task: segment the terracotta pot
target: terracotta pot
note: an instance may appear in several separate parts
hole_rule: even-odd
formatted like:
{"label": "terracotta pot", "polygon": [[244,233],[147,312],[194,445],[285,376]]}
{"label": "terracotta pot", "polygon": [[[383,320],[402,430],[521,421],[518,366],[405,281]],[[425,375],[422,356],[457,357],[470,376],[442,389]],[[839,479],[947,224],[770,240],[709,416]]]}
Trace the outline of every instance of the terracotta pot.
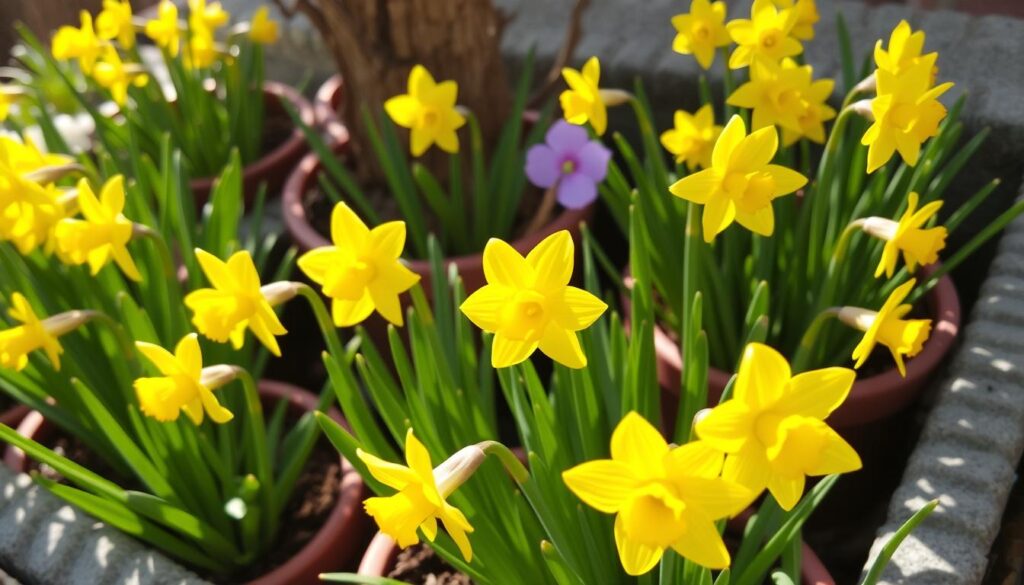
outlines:
{"label": "terracotta pot", "polygon": [[[338,500],[324,524],[308,543],[290,559],[267,574],[249,581],[247,585],[315,585],[320,583],[319,574],[341,569],[355,560],[364,543],[368,520],[363,513],[364,483],[347,460],[341,458],[343,478]],[[296,386],[271,380],[260,380],[258,390],[265,403],[283,399],[288,401],[292,410],[302,412],[315,410],[318,400],[317,396]],[[18,427],[19,434],[44,442],[55,430],[38,411],[31,411]],[[4,462],[17,472],[28,472],[30,462],[23,451],[9,446],[4,454]],[[332,408],[328,414],[336,421],[345,425],[340,413]]]}
{"label": "terracotta pot", "polygon": [[[392,538],[382,533],[378,533],[370,543],[364,554],[358,570],[358,575],[384,577],[393,569],[400,549]],[[812,549],[805,542],[802,547],[801,562],[801,585],[835,585],[835,581]]]}
{"label": "terracotta pot", "polygon": [[30,411],[28,407],[24,405],[17,405],[1,412],[0,413],[0,424],[3,424],[9,427],[16,428]]}
{"label": "terracotta pot", "polygon": [[[285,225],[295,244],[303,251],[330,245],[330,241],[318,232],[309,221],[303,201],[305,193],[316,184],[317,176],[323,166],[315,152],[311,153],[302,160],[289,177],[282,194],[282,207]],[[579,248],[581,222],[588,221],[593,213],[594,204],[579,210],[562,210],[556,217],[540,230],[514,240],[511,244],[515,249],[524,255],[546,237],[560,230],[568,230]],[[486,283],[483,272],[482,252],[445,259],[446,266],[455,265],[462,279],[467,295],[475,291]],[[411,270],[421,276],[421,282],[426,290],[430,291],[430,263],[425,260],[412,260],[407,263]],[[333,150],[339,154],[344,153],[348,145],[346,141],[334,143]]]}
{"label": "terracotta pot", "polygon": [[[267,200],[277,195],[291,170],[308,151],[308,146],[300,128],[294,128],[290,136],[272,150],[257,160],[243,167],[242,173],[243,193],[246,205],[250,205],[254,200],[262,183],[267,184]],[[263,90],[265,106],[265,118],[282,117],[290,122],[287,112],[282,105],[282,101],[287,101],[298,113],[303,123],[313,126],[317,123],[313,107],[301,94],[292,87],[274,81],[265,81]],[[190,180],[189,186],[194,196],[197,206],[201,208],[209,199],[216,177],[207,177]]]}
{"label": "terracotta pot", "polygon": [[[829,424],[841,431],[856,429],[892,417],[915,401],[933,375],[943,363],[955,341],[961,320],[961,310],[957,290],[949,276],[943,276],[925,298],[929,315],[933,320],[933,331],[920,353],[906,362],[907,378],[902,377],[894,366],[882,373],[857,379],[847,399],[829,418]],[[663,417],[672,429],[678,398],[682,359],[679,347],[662,327],[655,327],[655,342],[658,378],[663,391]],[[716,404],[732,374],[711,367],[708,374],[709,403]],[[937,269],[938,264],[921,269],[920,280],[925,280]]]}
{"label": "terracotta pot", "polygon": [[341,119],[339,113],[343,103],[344,93],[344,82],[341,74],[335,74],[324,82],[315,94],[313,105],[317,124],[325,135],[333,142],[347,142],[349,138],[348,129]]}

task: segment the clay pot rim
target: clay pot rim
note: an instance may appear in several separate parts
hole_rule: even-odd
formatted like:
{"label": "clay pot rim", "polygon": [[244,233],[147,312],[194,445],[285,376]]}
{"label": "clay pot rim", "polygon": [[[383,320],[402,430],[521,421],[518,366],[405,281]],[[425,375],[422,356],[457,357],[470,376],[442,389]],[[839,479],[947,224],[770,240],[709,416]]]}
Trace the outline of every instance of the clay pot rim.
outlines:
{"label": "clay pot rim", "polygon": [[[331,246],[332,242],[319,233],[309,222],[303,201],[303,197],[324,165],[314,151],[306,155],[296,167],[286,181],[282,194],[281,200],[284,222],[295,243],[302,252],[325,246]],[[560,230],[572,228],[589,218],[594,208],[594,202],[585,207],[578,209],[563,208],[553,219],[540,229],[532,233],[523,235],[511,242],[511,246],[521,253],[526,253],[545,237]],[[480,252],[445,258],[445,265],[455,264],[461,274],[466,268],[482,263],[483,251]],[[406,261],[409,268],[418,274],[430,274],[430,261],[423,259],[414,259]],[[333,152],[340,155],[348,148],[347,132],[344,141],[336,141],[332,146]]]}
{"label": "clay pot rim", "polygon": [[[400,549],[394,539],[379,531],[372,539],[363,556],[357,571],[359,575],[383,577],[388,571],[389,566],[394,562]],[[835,585],[835,581],[821,560],[807,543],[803,541],[801,559],[801,577],[802,585]]]}
{"label": "clay pot rim", "polygon": [[[286,161],[299,157],[306,149],[305,137],[301,129],[296,127],[289,138],[255,161],[242,168],[242,184],[252,183],[260,177],[270,174],[275,167],[288,166]],[[288,101],[297,111],[303,123],[311,127],[316,124],[316,115],[312,104],[295,89],[283,83],[268,80],[263,83],[263,96],[271,96],[282,101]],[[190,180],[189,186],[193,192],[210,192],[217,177],[202,177]]]}
{"label": "clay pot rim", "polygon": [[[247,585],[274,585],[300,582],[307,571],[307,567],[320,558],[324,558],[340,540],[339,533],[349,533],[351,538],[356,538],[362,529],[361,513],[364,485],[360,476],[347,460],[340,457],[343,478],[335,505],[323,524],[309,541],[294,555],[285,562],[268,573],[247,582]],[[297,386],[285,382],[263,379],[258,384],[260,394],[266,398],[287,400],[293,407],[307,411],[315,410],[318,402],[317,396]],[[48,424],[42,413],[33,410],[28,413],[16,429],[22,436],[32,437]],[[4,463],[16,472],[24,473],[28,471],[29,460],[25,453],[19,449],[8,446],[4,454]],[[346,424],[340,412],[332,406],[327,415],[340,424]]]}
{"label": "clay pot rim", "polygon": [[[895,365],[883,372],[856,380],[847,399],[829,420],[838,426],[847,427],[863,424],[883,417],[868,413],[855,414],[861,404],[872,405],[924,385],[955,343],[961,322],[961,310],[958,293],[952,280],[948,275],[943,275],[925,298],[933,324],[932,332],[919,355],[906,361],[906,377],[901,376]],[[656,323],[654,329],[656,355],[675,371],[681,371],[682,357],[679,348],[660,324]],[[709,388],[725,388],[733,374],[710,366],[707,374]],[[940,261],[920,269],[918,277],[920,281],[927,280],[941,265]],[[665,389],[673,394],[679,394],[674,387]],[[884,415],[892,413],[874,413]]]}

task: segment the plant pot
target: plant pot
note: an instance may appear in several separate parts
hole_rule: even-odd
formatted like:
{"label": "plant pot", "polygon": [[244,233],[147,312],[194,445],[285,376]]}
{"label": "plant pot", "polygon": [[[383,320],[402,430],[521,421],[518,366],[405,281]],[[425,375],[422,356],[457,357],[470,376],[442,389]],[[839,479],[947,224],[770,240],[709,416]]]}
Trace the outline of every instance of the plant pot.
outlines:
{"label": "plant pot", "polygon": [[[382,533],[378,533],[370,543],[364,554],[357,573],[366,576],[385,577],[394,567],[400,549],[392,538]],[[801,585],[836,585],[834,580],[824,565],[810,547],[805,542],[802,547],[801,562]]]}
{"label": "plant pot", "polygon": [[[961,319],[961,311],[958,294],[952,280],[944,275],[925,297],[928,313],[933,321],[932,333],[919,354],[906,362],[906,378],[902,377],[895,366],[879,374],[857,379],[847,399],[828,419],[830,425],[840,431],[857,429],[889,418],[900,412],[916,400],[932,376],[944,362],[957,337]],[[658,378],[664,394],[670,395],[670,409],[664,412],[668,415],[674,415],[678,397],[682,358],[679,347],[661,327],[655,327],[655,346],[658,363]],[[709,403],[716,405],[732,374],[710,367],[708,385]],[[927,280],[939,265],[935,264],[921,269],[920,280]]]}
{"label": "plant pot", "polygon": [[[290,559],[264,575],[248,581],[246,585],[314,585],[319,583],[319,574],[343,568],[355,559],[364,544],[368,520],[363,513],[364,483],[349,462],[342,458],[341,465],[343,478],[337,501],[323,525],[309,541]],[[292,411],[307,412],[316,409],[318,398],[310,392],[283,382],[260,380],[259,391],[264,403],[287,399]],[[31,411],[18,427],[18,432],[24,436],[43,442],[57,430],[37,411]],[[23,473],[29,471],[30,461],[21,449],[8,446],[4,455],[4,462],[15,471]],[[332,408],[328,413],[335,421],[345,424],[340,413]]]}
{"label": "plant pot", "polygon": [[[242,170],[242,182],[243,194],[246,205],[251,205],[260,189],[261,184],[266,183],[268,199],[278,194],[289,174],[309,149],[301,129],[296,127],[281,143],[255,161],[244,166]],[[313,126],[317,123],[313,107],[301,94],[292,87],[274,81],[265,81],[263,88],[265,111],[264,119],[278,118],[292,122],[282,103],[287,102],[296,110],[304,124]],[[190,180],[189,185],[199,209],[209,200],[217,177],[206,177]]]}
{"label": "plant pot", "polygon": [[326,80],[319,88],[314,97],[313,106],[317,125],[331,142],[347,142],[349,137],[347,126],[343,122],[339,113],[343,103],[344,93],[344,82],[341,74],[335,74]]}
{"label": "plant pot", "polygon": [[15,405],[6,410],[0,412],[0,423],[16,429],[21,422],[31,411],[26,405]]}
{"label": "plant pot", "polygon": [[[317,177],[323,166],[315,152],[311,153],[302,160],[289,177],[282,193],[282,209],[285,224],[294,243],[302,252],[320,247],[332,245],[330,241],[318,232],[310,223],[303,201],[305,193],[316,184]],[[581,222],[589,221],[595,207],[591,204],[583,209],[575,210],[564,209],[551,221],[538,231],[524,235],[510,243],[516,250],[525,255],[544,238],[560,230],[568,230],[579,248]],[[482,263],[482,252],[474,254],[445,258],[445,267],[453,265],[458,269],[467,295],[486,284]],[[426,260],[412,260],[407,262],[409,269],[421,277],[421,284],[429,295],[430,287],[430,263]],[[332,148],[336,154],[342,155],[348,147],[347,141],[334,143]]]}

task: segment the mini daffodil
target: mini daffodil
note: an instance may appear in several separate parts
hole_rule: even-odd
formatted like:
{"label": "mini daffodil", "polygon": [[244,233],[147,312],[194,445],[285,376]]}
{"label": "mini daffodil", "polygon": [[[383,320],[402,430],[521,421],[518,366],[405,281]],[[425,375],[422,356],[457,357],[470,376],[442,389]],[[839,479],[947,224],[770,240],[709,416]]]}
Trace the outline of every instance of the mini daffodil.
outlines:
{"label": "mini daffodil", "polygon": [[861,223],[863,231],[885,241],[881,259],[875,271],[875,278],[880,277],[883,273],[890,279],[893,275],[901,251],[908,269],[912,272],[919,265],[928,265],[937,261],[939,252],[944,248],[948,233],[945,227],[939,226],[928,228],[922,227],[942,208],[942,201],[934,201],[917,210],[919,198],[917,193],[912,192],[909,197],[907,209],[898,222],[887,218],[875,217],[868,218]]}
{"label": "mini daffodil", "polygon": [[62,61],[72,59],[77,59],[81,69],[86,75],[91,74],[94,64],[101,54],[103,47],[103,43],[96,33],[91,14],[84,9],[80,13],[81,27],[61,26],[52,38],[51,53],[56,60]]}
{"label": "mini daffodil", "polygon": [[768,236],[774,232],[774,217],[772,202],[775,198],[792,193],[806,184],[807,179],[796,171],[770,163],[778,148],[778,136],[774,127],[763,128],[747,135],[745,124],[740,116],[733,116],[719,137],[714,147],[711,167],[681,179],[669,188],[673,195],[704,206],[702,221],[705,242],[710,242],[734,221],[757,234]]}
{"label": "mini daffodil", "polygon": [[367,467],[372,476],[385,485],[399,491],[393,496],[368,498],[364,503],[365,511],[376,521],[382,532],[395,539],[400,547],[405,548],[418,543],[417,528],[432,542],[437,535],[437,520],[441,522],[467,562],[472,561],[472,548],[467,534],[474,531],[463,512],[445,501],[466,478],[452,477],[433,468],[429,453],[410,428],[406,434],[405,449],[406,466],[389,462],[358,449],[356,454]]}
{"label": "mini daffodil", "polygon": [[771,0],[754,0],[751,11],[751,19],[737,19],[727,24],[727,29],[732,39],[737,45],[729,60],[728,68],[737,69],[750,65],[754,58],[758,57],[777,62],[784,58],[794,56],[804,51],[801,43],[791,34],[800,16],[794,9],[778,10]]}
{"label": "mini daffodil", "polygon": [[730,38],[725,26],[726,10],[725,2],[719,0],[712,2],[708,0],[692,0],[689,13],[674,16],[671,22],[677,33],[672,46],[673,50],[681,54],[692,54],[703,69],[710,69],[718,48],[726,46],[730,43]]}
{"label": "mini daffodil", "polygon": [[126,103],[129,86],[143,87],[148,83],[149,77],[137,64],[124,64],[119,54],[113,47],[107,47],[99,61],[95,65],[92,74],[93,79],[102,87],[106,88],[110,93],[115,103],[122,106]]}
{"label": "mini daffodil", "polygon": [[411,71],[408,80],[408,93],[390,98],[384,104],[385,110],[391,119],[399,126],[410,129],[410,149],[413,156],[421,156],[433,143],[448,153],[456,153],[459,149],[459,139],[456,131],[464,125],[466,120],[456,107],[458,87],[455,81],[448,80],[437,83],[426,68],[421,65],[415,65]]}
{"label": "mini daffodil", "polygon": [[43,185],[25,178],[0,161],[0,240],[12,242],[21,254],[26,255],[43,245],[45,253],[49,253],[53,247],[53,235],[56,224],[65,217],[65,209],[60,199],[60,192],[51,184]]}
{"label": "mini daffodil", "polygon": [[221,370],[226,366],[217,366],[203,369],[201,349],[196,334],[192,333],[182,338],[177,345],[173,354],[159,345],[143,342],[136,342],[136,347],[157,369],[163,375],[159,377],[144,377],[135,380],[134,387],[142,413],[161,422],[176,421],[182,410],[196,426],[204,421],[204,412],[216,423],[224,423],[233,419],[233,414],[219,403],[213,392],[217,384],[227,383],[232,377],[222,375]]}
{"label": "mini daffodil", "polygon": [[878,95],[870,101],[870,109],[874,122],[863,135],[861,143],[868,146],[867,171],[871,173],[889,161],[897,150],[907,165],[914,166],[918,160],[922,143],[938,133],[940,123],[945,118],[947,110],[937,99],[954,85],[949,82],[932,87],[932,64],[923,60],[897,76],[884,69],[876,70]]}
{"label": "mini daffodil", "polygon": [[210,30],[203,28],[193,28],[184,49],[183,58],[185,67],[190,70],[210,68],[217,60],[219,54],[213,34]]}
{"label": "mini daffodil", "polygon": [[835,117],[836,113],[826,102],[834,88],[834,81],[829,79],[812,80],[813,72],[811,65],[798,66],[792,59],[784,59],[779,63],[756,57],[750,67],[750,80],[735,90],[727,99],[728,104],[753,109],[752,129],[756,130],[775,124],[783,131],[784,144],[789,145],[804,135],[816,142],[823,143],[825,138],[824,122]]}
{"label": "mini daffodil", "polygon": [[630,575],[642,575],[654,568],[668,548],[703,567],[722,570],[730,564],[730,556],[715,525],[717,520],[733,516],[750,504],[756,494],[741,486],[719,477],[723,463],[723,454],[700,441],[671,448],[656,428],[635,412],[630,412],[618,424],[611,438],[611,458],[585,462],[564,472],[562,476],[569,489],[585,503],[603,513],[615,514],[614,535],[623,569]]}
{"label": "mini daffodil", "polygon": [[814,36],[814,26],[820,19],[820,15],[817,8],[815,0],[772,0],[775,6],[780,9],[793,9],[797,15],[797,19],[791,33],[794,38],[804,41],[813,40]]}
{"label": "mini daffodil", "polygon": [[878,312],[856,307],[841,307],[838,318],[844,323],[865,333],[861,341],[854,350],[852,356],[856,360],[855,367],[860,368],[870,356],[876,344],[880,343],[888,348],[902,377],[907,375],[903,357],[913,357],[921,351],[931,332],[932,323],[930,319],[903,319],[911,311],[912,305],[902,303],[916,284],[915,280],[911,279],[893,291]]}
{"label": "mini daffodil", "polygon": [[96,28],[99,37],[106,40],[117,39],[122,48],[130,50],[135,46],[136,36],[135,29],[132,19],[132,10],[129,0],[104,0],[102,10],[96,18]]}
{"label": "mini daffodil", "polygon": [[187,295],[184,300],[185,305],[194,312],[193,323],[199,332],[214,341],[221,343],[230,341],[235,349],[241,348],[244,342],[245,333],[248,328],[276,356],[282,355],[275,336],[287,333],[273,309],[261,286],[259,275],[248,251],[235,252],[226,262],[203,250],[195,249],[196,256],[203,271],[214,288],[199,289]]}
{"label": "mini daffodil", "polygon": [[144,28],[145,34],[153,40],[156,45],[166,51],[170,56],[174,57],[178,55],[180,48],[181,31],[178,19],[178,8],[172,0],[161,0],[157,10],[157,18],[147,22]]}
{"label": "mini daffodil", "polygon": [[206,0],[188,0],[189,12],[189,26],[191,30],[204,29],[212,33],[227,24],[230,17],[229,13],[225,11],[219,1],[212,2],[208,5]]}
{"label": "mini daffodil", "polygon": [[269,9],[265,6],[261,6],[255,12],[250,22],[249,37],[252,41],[259,44],[268,45],[276,43],[279,37],[279,27],[277,22],[269,18]]}
{"label": "mini daffodil", "polygon": [[408,269],[399,259],[404,248],[406,229],[405,222],[397,221],[385,223],[372,229],[368,228],[345,203],[341,202],[334,207],[331,220],[332,245],[311,250],[298,259],[298,265],[309,278],[321,286],[324,294],[332,299],[332,310],[335,326],[342,327],[355,325],[366,319],[375,309],[386,319],[396,325],[403,325],[403,318],[399,295],[409,289],[419,281],[419,276]]}
{"label": "mini daffodil", "polygon": [[40,320],[25,297],[16,291],[11,297],[10,317],[21,324],[20,325],[0,331],[0,367],[21,371],[27,366],[29,353],[40,349],[44,351],[55,370],[60,370],[60,355],[63,351],[57,337],[71,329],[65,327],[55,328],[65,320],[56,317]]}
{"label": "mini daffodil", "polygon": [[67,165],[73,162],[73,158],[67,155],[48,153],[41,149],[29,139],[19,141],[7,136],[0,136],[0,163],[20,175],[34,172],[46,167],[55,167]]}
{"label": "mini daffodil", "polygon": [[567,67],[562,69],[562,75],[568,86],[559,96],[560,103],[563,110],[564,119],[572,124],[583,125],[589,122],[596,133],[600,136],[604,134],[607,128],[607,107],[622,104],[630,97],[628,93],[618,90],[606,90],[600,88],[600,63],[596,56],[587,60],[580,71]]}
{"label": "mini daffodil", "polygon": [[854,370],[836,367],[810,371],[793,376],[785,357],[766,345],[752,343],[746,347],[740,364],[732,398],[718,405],[696,423],[695,430],[701,440],[726,453],[722,476],[759,494],[766,487],[784,510],[791,510],[803,496],[806,477],[850,472],[861,468],[861,461],[854,449],[823,421],[846,399],[855,379]]}
{"label": "mini daffodil", "polygon": [[712,104],[703,105],[694,115],[678,109],[674,115],[674,127],[662,133],[660,137],[661,143],[666,150],[675,156],[676,161],[681,164],[685,163],[691,172],[698,167],[707,168],[711,166],[711,154],[715,143],[722,131],[722,126],[714,125],[714,114]]}
{"label": "mini daffodil", "polygon": [[103,185],[99,199],[95,195],[86,179],[79,180],[77,200],[83,219],[62,219],[56,227],[55,234],[58,250],[63,260],[71,264],[89,264],[91,272],[94,276],[112,258],[126,276],[135,281],[141,280],[141,276],[127,248],[127,243],[132,239],[133,223],[122,214],[125,202],[124,177],[117,174]]}
{"label": "mini daffodil", "polygon": [[913,31],[907,20],[902,20],[891,33],[887,49],[883,49],[881,40],[877,41],[874,50],[874,58],[878,69],[887,71],[893,75],[899,76],[910,68],[924,62],[928,64],[928,69],[934,73],[934,66],[938,56],[936,52],[923,54],[925,39],[924,31]]}
{"label": "mini daffodil", "polygon": [[461,311],[476,325],[485,331],[494,333],[491,361],[494,368],[509,367],[525,360],[538,348],[552,359],[570,368],[584,368],[587,362],[576,332],[588,327],[606,310],[607,305],[589,292],[569,285],[574,265],[574,244],[568,232],[563,230],[546,237],[525,257],[504,241],[492,237],[486,246],[483,255],[483,267],[487,284],[468,297],[461,306]]}

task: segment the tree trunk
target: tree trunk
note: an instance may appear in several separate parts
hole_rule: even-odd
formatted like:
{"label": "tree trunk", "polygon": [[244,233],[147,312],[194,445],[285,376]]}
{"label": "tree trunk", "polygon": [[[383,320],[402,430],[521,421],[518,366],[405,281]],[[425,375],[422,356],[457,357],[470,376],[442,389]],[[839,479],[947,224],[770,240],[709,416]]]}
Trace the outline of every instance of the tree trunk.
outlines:
{"label": "tree trunk", "polygon": [[[459,104],[468,107],[479,120],[485,141],[488,145],[496,138],[509,112],[512,98],[499,47],[503,18],[489,0],[297,0],[296,8],[305,13],[318,29],[330,50],[345,81],[345,98],[342,115],[351,129],[354,152],[359,159],[370,151],[367,135],[362,129],[361,109],[364,105],[377,113],[386,99],[405,92],[409,72],[415,64],[423,64],[438,81],[453,79],[459,84]],[[464,145],[468,139],[464,133],[462,138]]]}

